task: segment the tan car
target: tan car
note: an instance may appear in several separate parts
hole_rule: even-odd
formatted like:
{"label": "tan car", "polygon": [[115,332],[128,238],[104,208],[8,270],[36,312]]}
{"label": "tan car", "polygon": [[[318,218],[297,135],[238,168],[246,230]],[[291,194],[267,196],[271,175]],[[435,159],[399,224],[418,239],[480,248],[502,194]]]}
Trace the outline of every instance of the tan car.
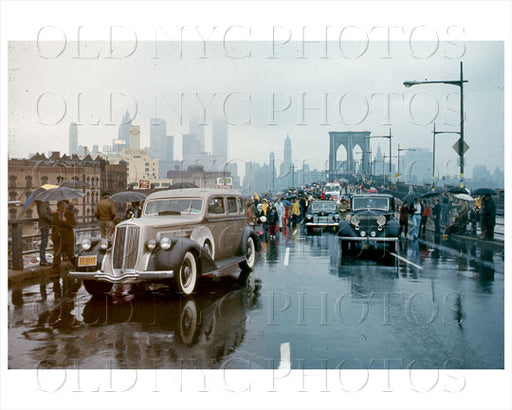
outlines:
{"label": "tan car", "polygon": [[83,279],[84,286],[90,294],[97,295],[110,291],[113,284],[162,283],[174,285],[181,294],[189,295],[194,292],[199,278],[206,276],[222,276],[229,266],[239,264],[242,270],[241,275],[251,270],[255,262],[256,253],[260,250],[260,242],[258,236],[246,223],[243,197],[237,191],[217,189],[182,189],[157,192],[149,195],[145,201],[141,217],[123,221],[117,225],[111,241],[99,238],[82,240],[77,270],[69,273],[71,277]]}

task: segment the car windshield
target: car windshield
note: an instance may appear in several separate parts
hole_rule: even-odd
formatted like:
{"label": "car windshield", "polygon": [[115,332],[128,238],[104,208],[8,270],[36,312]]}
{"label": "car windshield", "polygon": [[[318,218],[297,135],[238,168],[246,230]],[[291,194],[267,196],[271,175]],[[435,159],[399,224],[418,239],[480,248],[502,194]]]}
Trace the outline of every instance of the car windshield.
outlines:
{"label": "car windshield", "polygon": [[336,211],[336,203],[332,201],[320,202],[316,201],[312,203],[311,208],[312,212],[332,212]]}
{"label": "car windshield", "polygon": [[353,200],[352,209],[355,210],[368,209],[385,210],[385,211],[389,210],[389,198],[383,197],[354,197]]}
{"label": "car windshield", "polygon": [[146,215],[175,215],[198,214],[202,211],[203,201],[200,199],[192,199],[181,198],[177,199],[163,199],[148,201],[144,213]]}

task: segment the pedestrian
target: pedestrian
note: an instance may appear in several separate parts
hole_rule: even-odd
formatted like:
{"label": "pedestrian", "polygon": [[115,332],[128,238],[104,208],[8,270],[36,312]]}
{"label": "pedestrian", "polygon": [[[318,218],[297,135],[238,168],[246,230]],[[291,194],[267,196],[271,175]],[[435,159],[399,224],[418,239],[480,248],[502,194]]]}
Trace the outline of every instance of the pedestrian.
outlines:
{"label": "pedestrian", "polygon": [[74,252],[75,240],[73,228],[76,226],[76,221],[74,212],[66,208],[66,204],[65,201],[59,201],[57,205],[57,212],[53,213],[52,228],[53,254],[53,270],[55,274],[60,274],[61,259],[65,253],[65,255],[75,267],[77,259]]}
{"label": "pedestrian", "polygon": [[441,205],[439,204],[439,200],[438,198],[434,198],[434,205],[432,211],[432,215],[434,223],[435,231],[435,235],[439,235],[441,231],[440,232],[441,216]]}
{"label": "pedestrian", "polygon": [[494,239],[494,231],[496,216],[496,206],[494,201],[490,195],[485,195],[482,202],[481,217],[481,228],[482,232],[481,239],[492,240]]}
{"label": "pedestrian", "polygon": [[102,238],[108,239],[110,237],[112,229],[114,225],[114,221],[116,214],[115,208],[113,203],[110,199],[110,193],[104,192],[102,197],[98,204],[96,205],[94,214],[99,221],[100,225],[100,229]]}
{"label": "pedestrian", "polygon": [[292,205],[292,220],[295,226],[296,225],[299,223],[300,219],[300,206],[298,201],[296,200],[298,199],[294,199]]}
{"label": "pedestrian", "polygon": [[282,232],[283,226],[283,221],[284,217],[285,209],[284,205],[281,199],[282,198],[278,198],[275,204],[275,207],[277,211],[279,218],[279,222],[278,220],[279,226],[279,231]]}
{"label": "pedestrian", "polygon": [[247,224],[254,227],[255,223],[255,214],[253,205],[249,199],[248,198],[245,202],[245,210],[246,220]]}
{"label": "pedestrian", "polygon": [[38,216],[38,226],[41,233],[40,248],[40,266],[49,266],[50,264],[46,258],[46,250],[48,243],[50,229],[52,222],[52,212],[50,208],[49,202],[45,201],[36,201],[36,204]]}
{"label": "pedestrian", "polygon": [[271,201],[267,210],[267,214],[268,228],[270,239],[272,240],[276,238],[276,236],[279,224],[279,215],[277,210],[273,202]]}
{"label": "pedestrian", "polygon": [[446,225],[449,223],[450,206],[449,201],[450,203],[449,198],[447,194],[443,192],[441,196],[441,211],[442,215],[441,222]]}
{"label": "pedestrian", "polygon": [[421,231],[422,235],[425,235],[426,231],[426,226],[428,222],[428,218],[431,217],[431,210],[429,206],[424,199],[423,201],[421,201],[422,208],[421,227]]}
{"label": "pedestrian", "polygon": [[479,219],[479,210],[476,204],[472,207],[472,208],[470,212],[471,232],[472,235],[476,235],[477,231],[477,226]]}
{"label": "pedestrian", "polygon": [[404,233],[404,235],[407,239],[408,229],[408,222],[409,210],[407,201],[404,201],[400,209],[399,222],[400,226],[399,229],[398,236],[401,236],[402,230]]}
{"label": "pedestrian", "polygon": [[136,218],[140,218],[141,214],[142,214],[142,210],[139,202],[132,202],[131,205],[131,207],[127,210],[126,215],[126,219]]}
{"label": "pedestrian", "polygon": [[412,233],[413,239],[417,239],[419,235],[419,230],[421,222],[422,210],[421,204],[418,197],[416,197],[411,207],[413,219],[413,228]]}

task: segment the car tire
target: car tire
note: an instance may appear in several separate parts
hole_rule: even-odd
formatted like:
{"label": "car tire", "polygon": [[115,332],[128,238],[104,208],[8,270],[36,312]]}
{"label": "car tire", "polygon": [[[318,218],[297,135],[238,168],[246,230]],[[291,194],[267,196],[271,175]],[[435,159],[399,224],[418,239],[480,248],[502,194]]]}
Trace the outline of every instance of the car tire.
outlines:
{"label": "car tire", "polygon": [[256,255],[256,247],[254,241],[254,240],[250,235],[247,239],[245,249],[245,260],[241,262],[240,262],[239,266],[244,270],[248,270],[252,269],[255,263]]}
{"label": "car tire", "polygon": [[312,228],[308,226],[307,225],[306,230],[307,235],[312,235],[314,232],[313,228]]}
{"label": "car tire", "polygon": [[108,282],[102,281],[88,280],[84,279],[83,284],[87,292],[93,296],[99,296],[109,292],[114,284]]}
{"label": "car tire", "polygon": [[189,251],[187,251],[184,256],[177,273],[175,277],[175,281],[178,292],[179,292],[185,295],[190,295],[194,292],[197,282],[198,271],[197,266],[197,262],[195,256]]}

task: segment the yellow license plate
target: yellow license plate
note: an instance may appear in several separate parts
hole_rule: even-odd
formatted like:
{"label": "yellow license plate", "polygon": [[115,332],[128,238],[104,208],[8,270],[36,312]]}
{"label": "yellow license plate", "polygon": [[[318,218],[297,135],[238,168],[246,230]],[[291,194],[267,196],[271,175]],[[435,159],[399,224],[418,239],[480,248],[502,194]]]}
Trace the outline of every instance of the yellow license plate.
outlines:
{"label": "yellow license plate", "polygon": [[78,265],[79,267],[96,266],[97,264],[97,256],[95,255],[91,256],[80,256],[78,260]]}

